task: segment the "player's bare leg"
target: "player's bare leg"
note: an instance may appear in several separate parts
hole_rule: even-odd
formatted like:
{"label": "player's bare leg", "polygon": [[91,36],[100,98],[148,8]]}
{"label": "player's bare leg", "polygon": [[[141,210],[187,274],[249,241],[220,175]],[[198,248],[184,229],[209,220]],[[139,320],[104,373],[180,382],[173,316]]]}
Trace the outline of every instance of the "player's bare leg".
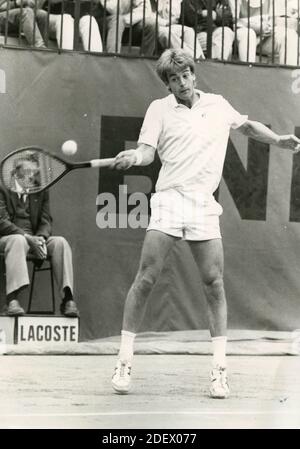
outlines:
{"label": "player's bare leg", "polygon": [[189,242],[191,250],[200,272],[208,307],[208,311],[209,327],[212,339],[213,351],[213,365],[211,375],[211,384],[210,393],[213,398],[226,398],[229,394],[229,390],[227,381],[226,366],[227,316],[227,307],[223,279],[223,270],[224,262],[222,241],[220,238],[206,241]]}
{"label": "player's bare leg", "polygon": [[125,302],[121,340],[121,343],[117,365],[112,380],[112,385],[116,392],[123,394],[128,393],[130,386],[130,378],[133,353],[133,347],[135,336],[144,317],[147,301],[154,286],[164,265],[164,262],[176,238],[158,231],[150,230],[146,234],[141,256],[139,268],[134,281],[129,291]]}

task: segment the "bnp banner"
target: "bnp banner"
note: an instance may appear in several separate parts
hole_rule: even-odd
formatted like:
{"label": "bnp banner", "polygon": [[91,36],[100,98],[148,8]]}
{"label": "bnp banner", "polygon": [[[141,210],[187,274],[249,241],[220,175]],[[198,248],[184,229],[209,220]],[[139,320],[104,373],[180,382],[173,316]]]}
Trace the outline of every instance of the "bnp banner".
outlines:
{"label": "bnp banner", "polygon": [[[58,155],[63,142],[71,139],[78,143],[78,151],[70,161],[75,162],[102,157],[112,157],[122,150],[135,147],[144,115],[150,102],[169,93],[155,73],[155,61],[74,54],[58,54],[1,50],[1,157],[23,145],[39,145]],[[229,328],[240,329],[293,330],[299,328],[300,314],[300,175],[300,156],[245,137],[236,130],[230,136],[221,184],[215,194],[224,211],[221,220],[225,259],[225,286],[227,295]],[[160,167],[157,156],[154,163],[146,167],[136,167],[124,172],[105,169],[78,170],[71,173],[50,189],[50,202],[53,219],[53,234],[65,236],[72,247],[74,271],[74,290],[81,314],[80,339],[91,339],[119,334],[126,294],[134,278],[150,213],[150,202]],[[197,87],[206,92],[221,94],[241,113],[261,122],[280,134],[300,133],[300,71],[287,68],[257,67],[205,61],[196,64]],[[207,328],[206,305],[199,274],[186,242],[177,242],[170,254],[149,301],[147,313],[140,331],[163,331]],[[49,298],[49,280],[40,276],[37,282],[35,299],[40,310]],[[25,306],[28,298],[25,292],[21,300]],[[27,68],[20,73],[20,66]],[[57,290],[57,306],[60,300]],[[1,284],[3,302],[4,292]]]}

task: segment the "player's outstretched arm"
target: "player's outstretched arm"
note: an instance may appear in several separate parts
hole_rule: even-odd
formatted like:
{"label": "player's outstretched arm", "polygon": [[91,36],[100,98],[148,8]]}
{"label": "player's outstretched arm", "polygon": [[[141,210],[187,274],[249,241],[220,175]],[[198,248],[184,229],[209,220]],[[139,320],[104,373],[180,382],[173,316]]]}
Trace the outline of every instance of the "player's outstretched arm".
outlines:
{"label": "player's outstretched arm", "polygon": [[300,151],[300,139],[293,135],[279,135],[275,133],[267,127],[260,122],[247,120],[244,124],[237,129],[245,135],[253,138],[259,141],[266,143],[272,144],[282,148],[291,150],[295,152]]}
{"label": "player's outstretched arm", "polygon": [[151,164],[153,162],[155,154],[155,148],[149,145],[142,144],[136,149],[132,149],[123,151],[118,154],[115,158],[114,168],[124,170],[126,170],[135,165],[141,165],[143,166]]}

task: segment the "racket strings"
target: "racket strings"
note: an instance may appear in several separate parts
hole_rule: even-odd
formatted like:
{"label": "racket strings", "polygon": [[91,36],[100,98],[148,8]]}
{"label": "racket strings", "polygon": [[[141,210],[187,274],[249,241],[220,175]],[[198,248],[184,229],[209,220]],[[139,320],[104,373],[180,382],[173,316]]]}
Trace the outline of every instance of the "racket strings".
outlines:
{"label": "racket strings", "polygon": [[26,149],[11,155],[2,163],[1,172],[2,181],[5,187],[11,190],[19,192],[24,191],[32,193],[38,192],[44,189],[56,179],[63,175],[67,167],[65,163],[46,153],[32,149]]}

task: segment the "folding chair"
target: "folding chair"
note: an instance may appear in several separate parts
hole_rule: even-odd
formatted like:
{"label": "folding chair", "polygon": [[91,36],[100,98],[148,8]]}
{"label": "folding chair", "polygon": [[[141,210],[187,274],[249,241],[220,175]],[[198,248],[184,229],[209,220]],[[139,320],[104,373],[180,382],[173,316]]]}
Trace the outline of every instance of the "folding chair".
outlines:
{"label": "folding chair", "polygon": [[[29,298],[27,312],[28,314],[49,315],[55,315],[55,297],[54,282],[54,278],[52,264],[51,259],[48,255],[44,262],[39,259],[34,258],[32,255],[28,254],[27,261],[33,264],[31,280],[30,285]],[[32,310],[32,303],[34,290],[34,286],[36,277],[36,273],[43,271],[50,271],[51,296],[51,303],[52,307],[51,310],[40,311]],[[3,271],[5,277],[5,257],[3,251],[0,255],[0,269]],[[47,264],[46,266],[43,264]]]}

